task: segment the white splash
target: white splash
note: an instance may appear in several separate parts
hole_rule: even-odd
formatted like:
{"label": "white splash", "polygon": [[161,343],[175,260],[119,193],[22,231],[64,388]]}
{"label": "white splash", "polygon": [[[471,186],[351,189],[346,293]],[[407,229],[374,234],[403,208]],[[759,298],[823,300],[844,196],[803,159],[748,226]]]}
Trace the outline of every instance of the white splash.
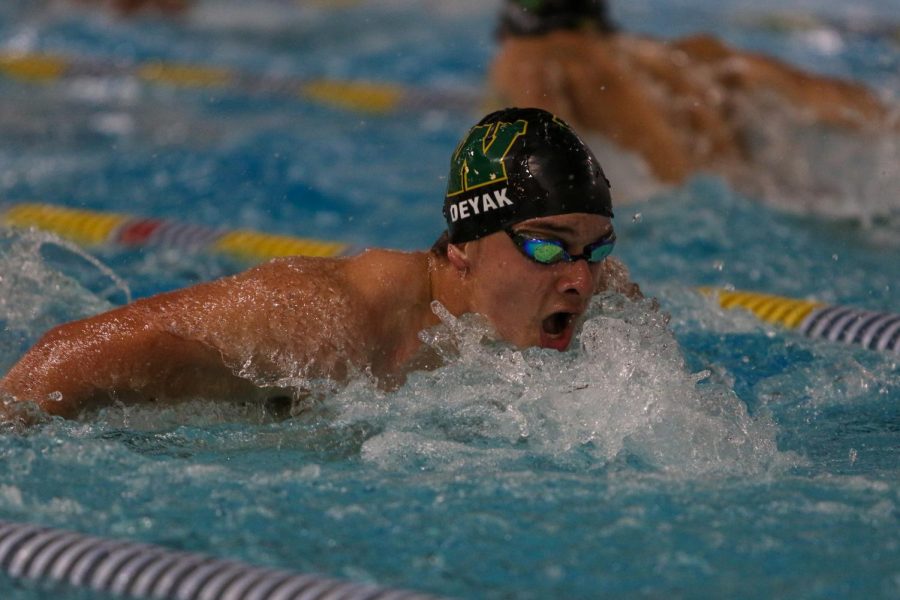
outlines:
{"label": "white splash", "polygon": [[631,303],[616,295],[598,298],[582,331],[577,349],[564,353],[539,349],[519,351],[488,339],[489,330],[475,318],[455,319],[443,313],[444,325],[425,338],[447,361],[451,345],[459,353],[436,372],[414,374],[400,391],[374,398],[341,393],[334,399],[339,408],[338,422],[376,424],[382,431],[365,442],[361,451],[363,459],[386,468],[416,466],[427,469],[455,469],[465,465],[513,468],[536,462],[581,470],[626,464],[651,471],[681,474],[764,472],[793,460],[776,449],[774,424],[765,416],[749,416],[743,402],[729,389],[704,381],[710,373],[690,373],[685,367],[679,346],[666,325],[667,315],[654,310],[651,302]]}
{"label": "white splash", "polygon": [[[0,354],[0,371],[4,372],[24,349],[12,347],[10,336],[24,337],[26,341],[32,342],[49,328],[61,322],[80,318],[113,308],[109,298],[114,296],[128,302],[131,298],[130,287],[107,266],[77,246],[50,233],[34,230],[17,230],[0,228],[0,321],[4,326],[4,347]],[[89,290],[79,281],[60,270],[41,253],[47,248],[64,251],[67,262],[71,259],[72,264],[83,261],[100,274],[102,281],[109,284],[106,289],[95,291]]]}

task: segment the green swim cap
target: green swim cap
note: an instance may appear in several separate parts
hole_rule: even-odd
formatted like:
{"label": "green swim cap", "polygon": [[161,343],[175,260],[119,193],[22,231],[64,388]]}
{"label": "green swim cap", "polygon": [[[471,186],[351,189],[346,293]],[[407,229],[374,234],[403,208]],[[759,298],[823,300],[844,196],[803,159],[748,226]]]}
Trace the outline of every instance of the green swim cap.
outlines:
{"label": "green swim cap", "polygon": [[508,36],[540,35],[554,30],[572,30],[590,27],[601,33],[612,32],[616,29],[609,17],[609,11],[605,0],[506,0],[501,11],[497,34],[501,38]]}
{"label": "green swim cap", "polygon": [[469,131],[453,153],[443,211],[448,227],[450,243],[459,243],[474,240],[530,218],[572,213],[587,213],[613,217],[609,184],[599,163],[589,148],[565,122],[545,110],[534,108],[509,108],[487,115]]}

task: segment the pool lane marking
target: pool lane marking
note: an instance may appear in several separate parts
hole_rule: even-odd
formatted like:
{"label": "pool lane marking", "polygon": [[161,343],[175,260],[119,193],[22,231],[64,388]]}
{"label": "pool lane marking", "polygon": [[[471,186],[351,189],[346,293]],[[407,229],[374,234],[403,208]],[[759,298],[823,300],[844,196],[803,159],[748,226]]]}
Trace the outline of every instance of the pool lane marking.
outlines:
{"label": "pool lane marking", "polygon": [[70,240],[83,245],[98,245],[107,242],[117,229],[127,220],[127,216],[110,213],[98,213],[69,209],[63,209],[47,205],[32,203],[16,204],[6,210],[2,216],[3,222],[11,226],[32,227],[56,233]]}
{"label": "pool lane marking", "polygon": [[418,110],[444,107],[456,110],[477,105],[478,99],[474,92],[417,88],[382,82],[340,80],[325,78],[299,78],[255,75],[223,67],[204,66],[154,60],[140,63],[124,63],[96,59],[70,58],[49,54],[39,54],[0,52],[0,73],[10,78],[32,82],[51,82],[67,78],[90,76],[133,76],[147,83],[199,89],[232,89],[242,93],[279,95],[349,111],[377,115],[382,115],[402,110]]}
{"label": "pool lane marking", "polygon": [[137,67],[136,72],[138,77],[145,81],[153,83],[164,83],[182,87],[199,87],[203,88],[218,87],[225,87],[233,83],[234,75],[231,71],[223,68],[195,66],[160,62],[151,62]]}
{"label": "pool lane marking", "polygon": [[37,203],[22,203],[11,206],[0,214],[0,222],[13,227],[41,229],[86,246],[109,244],[134,247],[165,247],[227,254],[247,260],[264,260],[281,256],[298,255],[325,257],[341,256],[349,252],[350,246],[344,243],[281,235],[268,234],[250,230],[227,230],[164,219],[155,219],[115,213],[108,213]]}
{"label": "pool lane marking", "polygon": [[807,337],[862,346],[869,349],[900,353],[900,315],[863,310],[849,307],[828,305],[817,301],[793,299],[779,296],[752,292],[725,290],[705,287],[699,290],[705,295],[714,296],[720,307],[726,309],[742,308],[749,311],[760,320],[797,330]]}
{"label": "pool lane marking", "polygon": [[47,81],[57,79],[65,75],[69,66],[67,62],[60,58],[48,55],[24,55],[5,53],[0,53],[0,72],[12,77],[29,81]]}
{"label": "pool lane marking", "polygon": [[256,256],[275,257],[280,256],[299,255],[321,257],[341,256],[347,248],[346,244],[303,239],[288,236],[267,234],[248,230],[235,230],[224,234],[212,244],[213,249],[222,252],[245,256],[251,258]]}
{"label": "pool lane marking", "polygon": [[349,82],[321,79],[312,81],[301,86],[300,94],[303,98],[320,103],[339,107],[351,111],[377,113],[388,113],[397,109],[401,104],[405,92],[396,85],[379,83]]}
{"label": "pool lane marking", "polygon": [[348,600],[440,600],[435,596],[413,591],[268,568],[198,553],[190,553],[139,542],[89,536],[74,532],[24,523],[0,521],[0,570],[16,579],[29,579],[57,589],[65,584],[73,588],[131,598],[219,598],[235,600],[282,600],[303,598],[309,600],[343,599]]}
{"label": "pool lane marking", "polygon": [[761,320],[774,324],[778,324],[793,329],[811,312],[823,304],[819,302],[795,299],[759,293],[709,289],[703,287],[701,290],[708,294],[715,293],[721,307],[726,309],[737,308],[743,308],[750,311]]}

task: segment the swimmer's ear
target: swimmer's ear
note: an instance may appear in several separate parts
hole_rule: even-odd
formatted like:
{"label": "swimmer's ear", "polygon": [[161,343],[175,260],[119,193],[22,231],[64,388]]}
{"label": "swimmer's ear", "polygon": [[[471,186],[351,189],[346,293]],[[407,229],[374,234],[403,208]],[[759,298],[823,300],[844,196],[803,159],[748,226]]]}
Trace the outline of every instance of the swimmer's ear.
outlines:
{"label": "swimmer's ear", "polygon": [[467,243],[458,245],[450,243],[447,247],[447,252],[446,254],[449,261],[459,272],[464,273],[468,272],[470,260],[466,252]]}

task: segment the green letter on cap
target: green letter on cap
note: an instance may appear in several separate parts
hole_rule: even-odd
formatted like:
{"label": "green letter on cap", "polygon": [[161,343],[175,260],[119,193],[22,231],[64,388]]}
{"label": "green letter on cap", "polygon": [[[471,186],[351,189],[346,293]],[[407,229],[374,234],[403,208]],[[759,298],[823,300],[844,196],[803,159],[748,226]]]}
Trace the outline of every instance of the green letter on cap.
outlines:
{"label": "green letter on cap", "polygon": [[527,121],[519,119],[513,123],[500,122],[473,127],[466,138],[457,148],[452,157],[447,196],[453,196],[474,188],[506,180],[507,176],[503,160],[517,138],[527,131]]}

